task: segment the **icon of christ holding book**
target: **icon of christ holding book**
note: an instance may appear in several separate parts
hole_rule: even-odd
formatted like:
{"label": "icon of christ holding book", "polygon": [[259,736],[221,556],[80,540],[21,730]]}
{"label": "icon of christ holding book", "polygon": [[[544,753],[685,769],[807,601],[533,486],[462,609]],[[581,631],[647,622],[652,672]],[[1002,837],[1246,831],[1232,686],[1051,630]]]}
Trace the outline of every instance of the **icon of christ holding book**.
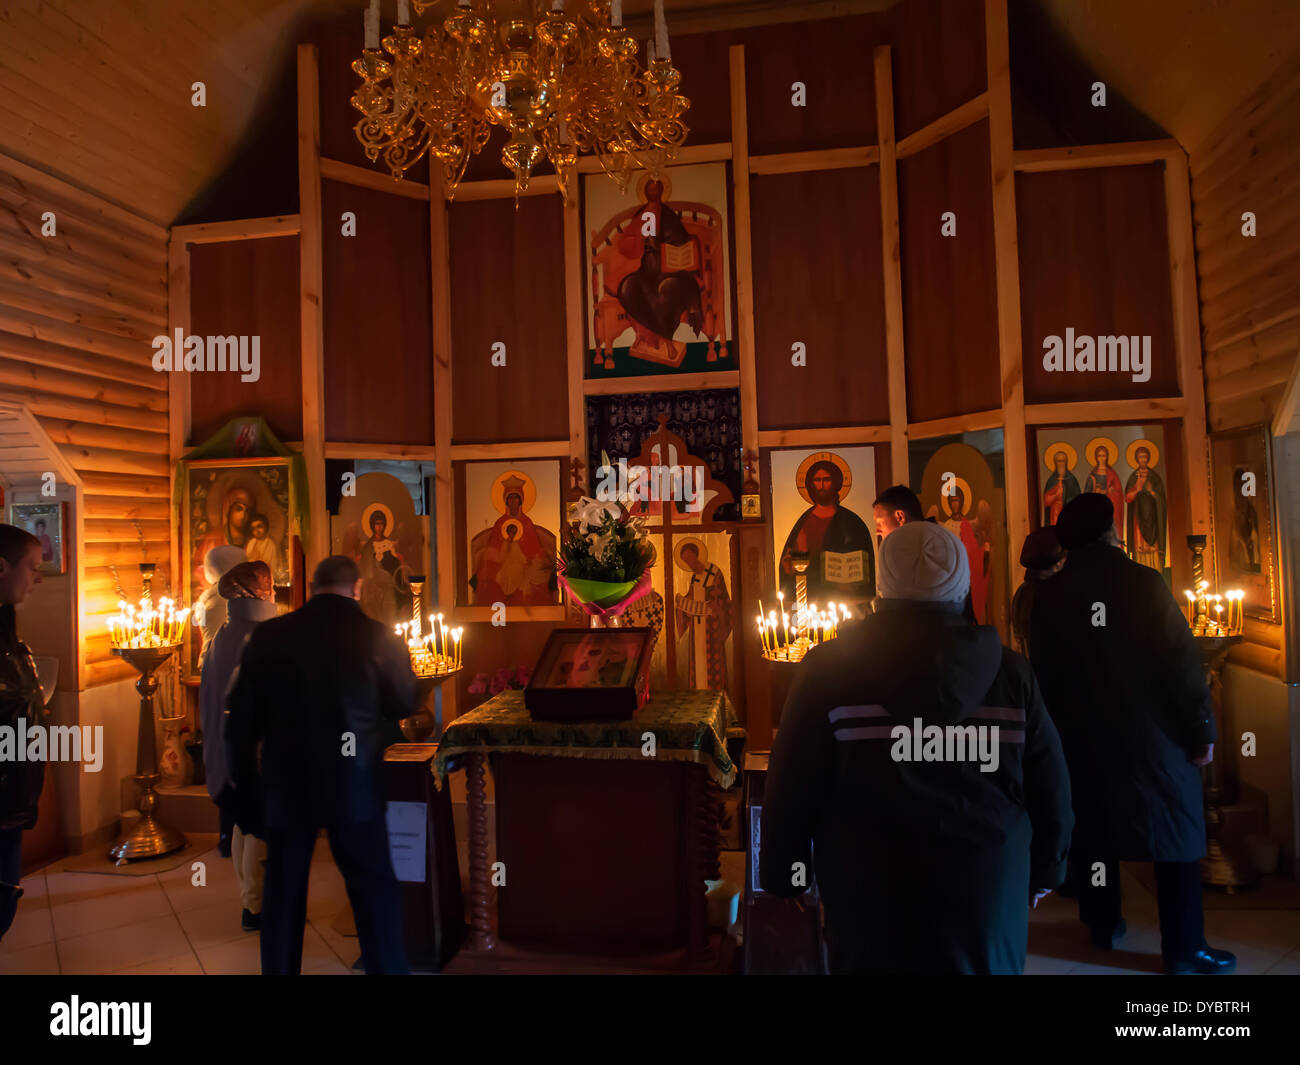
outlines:
{"label": "icon of christ holding book", "polygon": [[830,452],[818,452],[805,459],[796,474],[796,485],[802,497],[812,504],[796,521],[786,539],[779,562],[779,580],[788,607],[794,605],[795,575],[791,555],[796,552],[806,552],[810,559],[807,575],[807,594],[810,602],[823,603],[848,599],[866,599],[875,595],[874,554],[871,532],[862,518],[841,503],[853,482],[848,465],[840,456]]}

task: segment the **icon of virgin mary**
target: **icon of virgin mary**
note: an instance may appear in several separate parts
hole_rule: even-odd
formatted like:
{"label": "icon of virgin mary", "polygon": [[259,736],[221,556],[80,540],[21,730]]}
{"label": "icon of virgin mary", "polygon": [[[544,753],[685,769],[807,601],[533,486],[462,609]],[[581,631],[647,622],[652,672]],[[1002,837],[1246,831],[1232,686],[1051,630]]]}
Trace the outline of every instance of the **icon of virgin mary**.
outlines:
{"label": "icon of virgin mary", "polygon": [[501,515],[493,525],[474,536],[471,542],[472,577],[470,581],[474,604],[537,605],[555,603],[556,536],[526,516],[536,500],[536,488],[532,479],[521,471],[511,470],[498,477],[492,487],[492,503]]}

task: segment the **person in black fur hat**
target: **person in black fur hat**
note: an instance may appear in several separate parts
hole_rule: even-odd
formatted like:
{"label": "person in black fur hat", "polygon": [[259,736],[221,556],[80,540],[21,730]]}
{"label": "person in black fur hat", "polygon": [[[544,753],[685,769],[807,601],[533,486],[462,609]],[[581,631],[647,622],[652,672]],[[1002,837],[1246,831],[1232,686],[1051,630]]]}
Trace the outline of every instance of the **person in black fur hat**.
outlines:
{"label": "person in black fur hat", "polygon": [[1054,528],[1049,526],[1032,532],[1026,537],[1020,556],[1020,564],[1025,567],[1025,578],[1013,597],[1011,612],[1013,633],[1017,643],[1017,648],[1022,655],[1028,656],[1029,626],[1035,592],[1041,583],[1060,571],[1064,563],[1066,553]]}
{"label": "person in black fur hat", "polygon": [[1090,928],[1094,943],[1106,950],[1127,931],[1121,912],[1120,861],[1154,862],[1165,970],[1170,973],[1229,973],[1236,968],[1233,954],[1208,947],[1204,937],[1199,859],[1207,852],[1200,768],[1211,762],[1216,734],[1210,695],[1191,631],[1161,574],[1128,558],[1119,547],[1112,502],[1104,495],[1086,492],[1065,505],[1055,529],[1069,555],[1061,572],[1038,587],[1031,616],[1029,650],[1046,706],[1056,724],[1069,766],[1076,822],[1070,855],[1080,919]]}

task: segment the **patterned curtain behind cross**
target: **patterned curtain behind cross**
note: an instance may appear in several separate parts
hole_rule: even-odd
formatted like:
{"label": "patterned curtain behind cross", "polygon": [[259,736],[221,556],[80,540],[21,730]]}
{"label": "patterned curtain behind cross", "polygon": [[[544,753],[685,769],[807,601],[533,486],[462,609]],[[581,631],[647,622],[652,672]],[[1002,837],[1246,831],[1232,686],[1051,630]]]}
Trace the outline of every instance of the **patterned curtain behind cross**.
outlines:
{"label": "patterned curtain behind cross", "polygon": [[[727,485],[735,499],[740,499],[742,475],[740,402],[738,389],[646,393],[587,397],[586,409],[589,452],[587,472],[589,495],[594,485],[594,473],[600,466],[602,449],[616,462],[621,456],[631,461],[641,450],[645,439],[658,430],[658,418],[666,414],[668,430],[682,437],[691,453],[707,463],[713,477]],[[739,506],[733,503],[720,506],[712,517],[717,521],[739,521]]]}

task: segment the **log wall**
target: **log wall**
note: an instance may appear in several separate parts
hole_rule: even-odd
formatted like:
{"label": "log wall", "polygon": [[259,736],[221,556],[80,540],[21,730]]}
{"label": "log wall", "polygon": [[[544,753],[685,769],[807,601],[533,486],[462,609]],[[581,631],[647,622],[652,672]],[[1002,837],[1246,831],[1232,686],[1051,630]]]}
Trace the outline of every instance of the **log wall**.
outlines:
{"label": "log wall", "polygon": [[[140,594],[137,563],[148,560],[159,564],[156,589],[170,580],[170,468],[168,456],[168,379],[152,369],[153,337],[167,333],[167,230],[9,157],[0,158],[0,392],[26,403],[84,484],[84,571],[78,595],[83,658],[77,687],[86,688],[135,674],[110,654],[105,621],[118,608],[118,581],[131,602]],[[53,235],[44,235],[48,212],[53,214]]]}

